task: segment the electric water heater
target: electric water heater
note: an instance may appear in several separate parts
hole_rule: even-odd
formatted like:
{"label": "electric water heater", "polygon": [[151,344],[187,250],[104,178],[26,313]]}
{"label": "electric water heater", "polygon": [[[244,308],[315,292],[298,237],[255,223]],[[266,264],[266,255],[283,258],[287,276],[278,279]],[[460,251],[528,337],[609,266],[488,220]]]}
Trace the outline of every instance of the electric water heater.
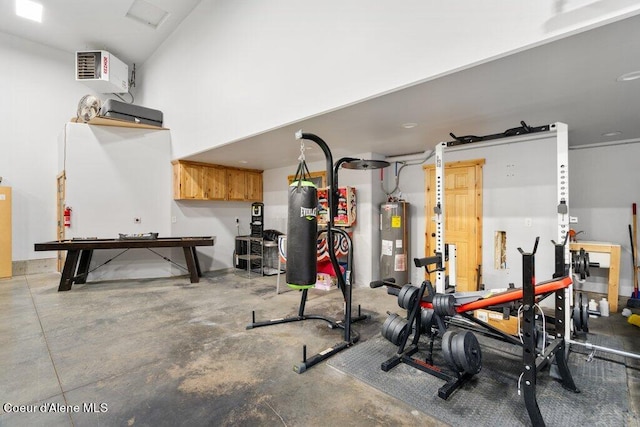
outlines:
{"label": "electric water heater", "polygon": [[408,202],[403,201],[383,203],[380,207],[380,242],[381,246],[380,267],[380,279],[390,278],[393,277],[397,285],[402,286],[410,282],[409,269],[409,250],[410,246],[409,241],[409,212],[410,206]]}

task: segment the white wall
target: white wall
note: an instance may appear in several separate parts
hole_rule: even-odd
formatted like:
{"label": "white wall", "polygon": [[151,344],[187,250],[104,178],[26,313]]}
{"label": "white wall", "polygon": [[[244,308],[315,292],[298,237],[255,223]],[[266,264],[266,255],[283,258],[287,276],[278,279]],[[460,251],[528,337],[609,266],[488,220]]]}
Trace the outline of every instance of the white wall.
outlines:
{"label": "white wall", "polygon": [[53,240],[56,236],[56,185],[58,145],[57,141],[66,124],[75,114],[78,101],[85,93],[91,93],[88,89],[74,80],[74,54],[60,51],[5,34],[0,32],[0,56],[2,63],[0,70],[0,118],[2,134],[0,141],[0,174],[3,178],[2,185],[13,187],[13,247],[12,260],[17,261],[53,257],[55,253],[34,252],[33,243]]}
{"label": "white wall", "polygon": [[[66,238],[83,237],[118,238],[119,233],[141,233],[158,232],[160,237],[173,236],[171,229],[170,212],[172,193],[172,171],[170,161],[170,135],[168,131],[137,129],[69,123],[60,145],[60,171],[66,170],[66,204],[72,208],[71,227],[66,229]],[[171,275],[171,264],[147,250],[130,250],[89,275],[89,280],[99,280],[167,276]],[[102,250],[94,252],[90,270],[119,254],[123,250]],[[183,251],[159,248],[154,250],[171,259],[179,265],[185,266]],[[210,248],[198,248],[199,252],[210,252]],[[136,224],[133,218],[138,218],[142,221]],[[176,274],[187,274],[179,269]]]}
{"label": "white wall", "polygon": [[[630,296],[633,288],[628,224],[632,224],[631,203],[640,203],[640,171],[637,166],[637,160],[640,156],[640,142],[625,144],[569,150],[569,196],[570,215],[578,217],[579,222],[570,226],[585,233],[578,236],[580,240],[610,242],[621,245],[620,296]],[[523,217],[531,217],[534,225],[548,222],[545,218],[555,212],[556,202],[548,188],[555,185],[555,155],[545,145],[539,147],[535,145],[516,145],[511,148],[523,149],[509,160],[506,156],[510,147],[500,147],[501,157],[497,163],[485,152],[474,153],[469,150],[445,153],[445,160],[458,160],[482,157],[488,159],[484,169],[485,202],[484,207],[484,267],[483,282],[491,288],[489,278],[497,285],[503,285],[511,281],[517,284],[521,281],[518,254],[511,245],[508,259],[515,259],[515,264],[511,264],[509,270],[493,274],[493,232],[504,225],[518,227],[523,232],[517,244],[530,251],[532,244],[532,234],[523,226]],[[424,172],[421,165],[405,167],[400,175],[400,189],[405,199],[411,203],[411,247],[412,257],[419,256],[424,252],[425,215],[424,210]],[[549,229],[542,235],[536,265],[539,280],[545,280],[552,270],[549,264],[552,258],[543,261],[543,257],[551,256],[549,239],[557,240],[550,223],[544,226]],[[592,268],[590,277],[585,284],[577,284],[577,289],[607,294],[607,270]],[[514,191],[505,206],[497,206],[486,199],[492,195]],[[505,164],[514,164],[520,175],[507,178]],[[534,186],[522,181],[523,175],[531,173],[540,181]],[[412,267],[412,283],[419,283],[423,280],[422,272]],[[514,209],[522,211],[516,215],[509,213]],[[509,232],[507,238],[509,243],[514,241]],[[393,188],[388,181],[386,189]]]}
{"label": "white wall", "polygon": [[[621,258],[619,295],[630,298],[633,287],[630,239],[628,227],[632,222],[632,203],[640,203],[640,171],[638,167],[640,156],[640,143],[636,142],[622,145],[616,145],[570,150],[571,216],[578,216],[578,223],[573,225],[574,229],[585,232],[577,236],[579,240],[609,242],[621,245]],[[592,268],[590,277],[584,285],[579,285],[578,289],[603,293],[607,294],[607,270]]]}
{"label": "white wall", "polygon": [[391,91],[523,49],[612,19],[629,15],[640,9],[638,2],[575,0],[560,3],[556,0],[508,2],[502,0],[442,2],[415,0],[399,2],[371,2],[366,0],[306,2],[295,0],[263,1],[203,0],[171,36],[138,71],[139,82],[145,105],[163,110],[174,139],[174,157],[182,157]]}
{"label": "white wall", "polygon": [[[198,249],[201,268],[205,271],[225,269],[234,267],[233,256],[235,245],[235,235],[250,235],[251,207],[251,202],[198,201],[171,201],[171,216],[176,218],[176,223],[171,224],[172,236],[216,236],[216,243],[212,249],[203,253]],[[237,217],[240,223],[234,222]]]}
{"label": "white wall", "polygon": [[[470,145],[460,149],[445,149],[444,162],[484,158],[486,162],[483,168],[483,249],[482,282],[487,289],[506,287],[511,282],[520,287],[522,278],[521,255],[516,248],[520,247],[526,251],[532,250],[535,238],[541,237],[536,258],[536,273],[538,280],[550,279],[554,270],[554,252],[551,240],[558,240],[556,209],[557,204],[556,181],[556,136],[555,132],[531,137],[511,138],[499,141],[500,145]],[[411,258],[424,257],[425,237],[425,175],[422,165],[404,167],[400,175],[400,189],[404,199],[411,204]],[[495,231],[507,231],[507,269],[494,269],[493,239]],[[417,270],[411,262],[411,282],[422,283],[424,270]],[[525,225],[525,218],[531,218],[531,228]],[[434,164],[432,158],[424,164]],[[394,187],[386,183],[388,191]],[[428,213],[430,219],[434,214]]]}

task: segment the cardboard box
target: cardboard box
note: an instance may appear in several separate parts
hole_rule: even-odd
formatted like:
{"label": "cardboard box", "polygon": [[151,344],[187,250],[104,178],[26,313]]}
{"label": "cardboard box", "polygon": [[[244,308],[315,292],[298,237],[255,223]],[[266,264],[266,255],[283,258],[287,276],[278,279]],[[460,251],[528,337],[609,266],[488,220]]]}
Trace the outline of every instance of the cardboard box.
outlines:
{"label": "cardboard box", "polygon": [[[356,191],[355,187],[338,187],[337,215],[334,219],[334,225],[349,227],[355,224],[356,220],[356,210],[357,206],[356,197]],[[328,188],[319,188],[317,192],[318,196],[318,204],[319,208],[318,217],[318,225],[326,225],[328,221]]]}
{"label": "cardboard box", "polygon": [[502,312],[493,311],[491,310],[479,309],[474,311],[474,317],[504,332],[508,334],[518,336],[518,320],[516,316],[510,316],[506,321],[504,318]]}

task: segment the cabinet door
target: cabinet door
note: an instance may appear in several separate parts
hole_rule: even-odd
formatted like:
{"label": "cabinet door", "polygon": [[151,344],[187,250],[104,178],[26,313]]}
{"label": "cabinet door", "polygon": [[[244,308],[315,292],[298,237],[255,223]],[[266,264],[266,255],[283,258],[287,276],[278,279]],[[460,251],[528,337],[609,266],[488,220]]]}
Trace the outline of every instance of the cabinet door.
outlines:
{"label": "cabinet door", "polygon": [[203,180],[203,184],[204,198],[210,200],[225,200],[227,195],[227,176],[226,169],[219,167],[204,167]]}
{"label": "cabinet door", "polygon": [[246,185],[246,200],[253,201],[263,201],[263,189],[262,172],[246,172],[246,177],[245,181]]}
{"label": "cabinet door", "polygon": [[232,169],[228,169],[227,172],[228,198],[228,200],[241,201],[245,201],[246,187],[246,175],[245,171]]}
{"label": "cabinet door", "polygon": [[178,180],[179,184],[178,193],[178,199],[203,199],[204,194],[203,189],[203,183],[204,167],[200,165],[194,165],[185,163],[181,163],[177,165],[178,167]]}

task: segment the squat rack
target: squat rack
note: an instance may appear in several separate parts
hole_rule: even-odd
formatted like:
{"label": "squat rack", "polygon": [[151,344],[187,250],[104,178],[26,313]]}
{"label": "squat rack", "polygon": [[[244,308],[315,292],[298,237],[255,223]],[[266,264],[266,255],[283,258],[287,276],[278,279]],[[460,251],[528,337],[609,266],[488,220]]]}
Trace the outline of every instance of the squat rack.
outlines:
{"label": "squat rack", "polygon": [[[435,148],[435,192],[436,198],[434,210],[434,216],[436,227],[436,255],[445,256],[445,231],[444,220],[445,216],[444,185],[445,167],[444,154],[446,149],[480,142],[499,143],[496,139],[536,133],[556,131],[556,182],[557,220],[557,242],[565,242],[569,229],[569,185],[568,142],[568,126],[564,123],[559,122],[535,127],[527,125],[523,120],[520,127],[507,130],[504,133],[479,137],[474,135],[459,137],[451,134],[455,141],[438,143]],[[561,247],[556,246],[556,251],[562,250],[562,257],[556,257],[556,272],[563,271],[562,275],[570,275],[571,269],[571,255],[568,244]],[[565,299],[564,322],[565,327],[564,336],[569,337],[571,333],[571,307],[573,303],[573,284],[565,290]],[[445,281],[446,273],[442,268],[436,272],[436,292],[445,293]],[[562,263],[564,258],[563,268],[569,267],[568,271],[558,270],[558,263]]]}
{"label": "squat rack", "polygon": [[[557,363],[564,387],[579,393],[568,368],[566,357],[568,353],[566,345],[571,332],[570,322],[572,295],[571,267],[569,247],[566,243],[569,229],[568,200],[568,131],[566,123],[559,123],[531,128],[521,121],[522,127],[507,131],[503,134],[480,137],[473,136],[458,138],[451,134],[455,141],[438,143],[435,149],[435,187],[436,199],[434,209],[434,219],[436,227],[436,257],[440,257],[442,265],[445,258],[445,211],[444,186],[445,170],[444,153],[446,148],[499,138],[537,132],[556,131],[556,155],[557,237],[562,244],[555,244],[555,279],[567,278],[563,281],[558,281],[558,288],[541,296],[542,300],[551,293],[555,293],[555,338],[542,354],[538,355],[535,336],[535,307],[537,292],[535,278],[535,253],[537,249],[538,238],[531,253],[527,253],[518,248],[522,256],[523,264],[523,287],[522,291],[523,307],[523,338],[522,343],[472,316],[464,306],[459,307],[450,314],[460,313],[469,320],[496,334],[504,340],[522,345],[523,351],[523,369],[521,377],[524,393],[524,401],[532,423],[537,426],[545,425],[536,400],[536,383],[538,370],[547,365],[554,356]],[[382,369],[386,371],[402,362],[448,381],[438,393],[445,400],[450,393],[471,377],[470,373],[459,374],[455,377],[445,375],[437,368],[411,357],[417,350],[417,344],[420,334],[420,308],[414,306],[409,313],[408,324],[416,323],[414,339],[409,348],[405,350],[409,333],[400,342],[398,354],[383,364]],[[423,282],[415,305],[425,308],[435,308],[436,313],[446,311],[442,308],[435,307],[435,297],[445,292],[445,268],[437,268],[435,293],[429,302],[422,301],[426,288],[433,289],[428,281]],[[426,266],[416,259],[416,266]],[[442,330],[443,320],[437,320]],[[438,296],[437,302],[446,301]]]}

